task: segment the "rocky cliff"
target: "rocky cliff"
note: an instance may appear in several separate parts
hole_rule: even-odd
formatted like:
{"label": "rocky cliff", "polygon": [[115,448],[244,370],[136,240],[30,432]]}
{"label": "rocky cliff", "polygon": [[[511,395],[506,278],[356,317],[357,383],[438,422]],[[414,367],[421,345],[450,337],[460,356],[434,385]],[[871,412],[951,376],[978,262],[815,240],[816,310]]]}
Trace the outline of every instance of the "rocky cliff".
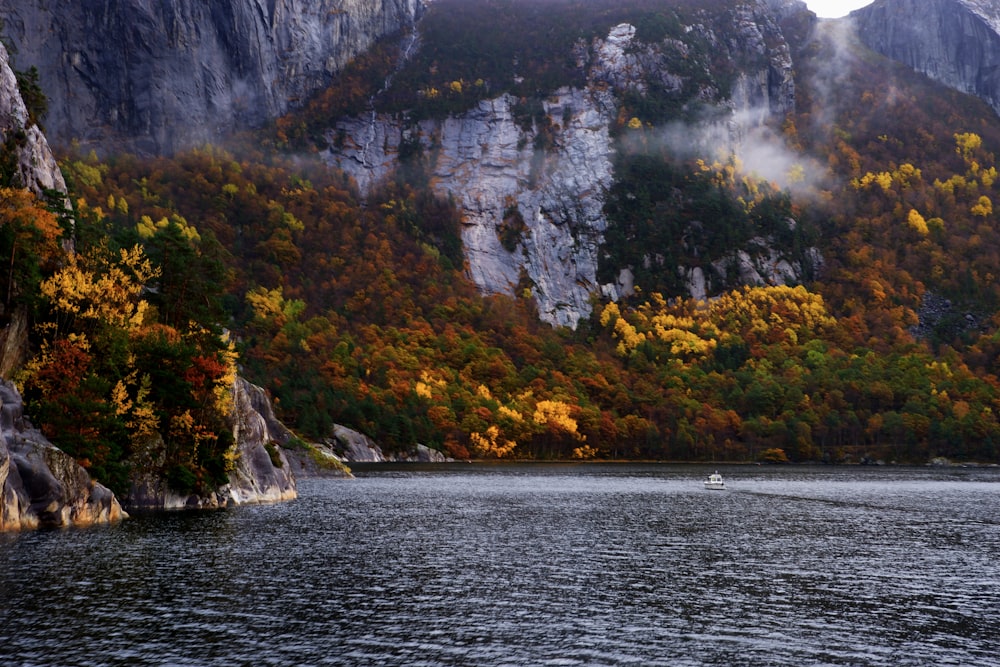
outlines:
{"label": "rocky cliff", "polygon": [[[585,87],[561,87],[542,101],[544,117],[527,127],[515,115],[516,98],[507,94],[483,101],[470,111],[441,120],[408,121],[406,117],[377,113],[336,123],[328,133],[327,162],[351,174],[364,192],[386,176],[397,164],[401,145],[419,141],[430,158],[433,188],[457,202],[464,216],[463,240],[470,274],[483,293],[519,294],[527,288],[536,300],[541,317],[552,324],[573,327],[590,313],[592,296],[600,291],[613,298],[629,288],[627,266],[619,283],[600,285],[597,277],[600,251],[607,224],[604,208],[605,195],[613,180],[616,145],[612,137],[623,95],[647,96],[652,89],[676,96],[694,88],[683,107],[708,106],[729,111],[727,121],[733,137],[793,110],[794,86],[790,53],[771,5],[760,1],[735,3],[730,11],[704,14],[684,28],[685,40],[670,37],[650,44],[638,38],[636,26],[623,22],[590,42],[579,41],[569,55],[585,73]],[[704,277],[693,276],[691,293],[704,292]],[[775,8],[785,11],[802,3],[775,0]],[[699,54],[688,44],[696,39],[703,49]],[[718,76],[702,76],[709,68]],[[762,264],[756,274],[769,272]]]}
{"label": "rocky cliff", "polygon": [[162,152],[211,140],[235,127],[256,124],[278,115],[329,80],[332,74],[378,39],[412,24],[423,8],[419,0],[83,0],[78,2],[0,0],[0,18],[6,38],[17,47],[18,67],[36,66],[51,108],[46,124],[51,141],[63,146],[74,139],[101,147],[118,144],[139,151]]}
{"label": "rocky cliff", "polygon": [[[54,446],[23,417],[23,403],[14,385],[3,379],[0,383],[0,531],[114,522],[125,516],[118,501],[110,490],[90,478],[86,471],[69,456]],[[14,186],[25,187],[40,195],[47,191],[66,193],[65,183],[44,135],[37,125],[31,123],[5,48],[0,44],[0,152],[5,170],[4,179]],[[21,311],[10,314],[8,324],[0,333],[0,377],[8,377],[23,361],[28,335],[27,317]]]}
{"label": "rocky cliff", "polygon": [[868,6],[853,12],[849,15],[856,25],[861,40],[871,49],[904,64],[950,87],[982,98],[1000,113],[1000,4],[992,0],[877,0]]}
{"label": "rocky cliff", "polygon": [[13,185],[28,188],[40,196],[46,189],[66,193],[66,187],[62,174],[51,151],[46,137],[38,126],[30,122],[28,111],[20,94],[16,77],[10,66],[8,51],[0,43],[0,145],[3,152],[3,166],[12,172],[3,176],[11,180]]}
{"label": "rocky cliff", "polygon": [[134,469],[151,471],[135,477],[127,504],[130,509],[156,510],[169,509],[202,509],[290,500],[297,497],[295,478],[288,460],[282,448],[292,437],[291,432],[275,418],[269,399],[260,387],[238,378],[233,389],[234,397],[232,419],[235,444],[235,464],[229,475],[228,483],[208,494],[179,494],[168,488],[161,477],[151,472],[158,469],[163,452],[163,443],[159,440],[152,441],[145,450],[136,454],[137,458],[133,463]]}

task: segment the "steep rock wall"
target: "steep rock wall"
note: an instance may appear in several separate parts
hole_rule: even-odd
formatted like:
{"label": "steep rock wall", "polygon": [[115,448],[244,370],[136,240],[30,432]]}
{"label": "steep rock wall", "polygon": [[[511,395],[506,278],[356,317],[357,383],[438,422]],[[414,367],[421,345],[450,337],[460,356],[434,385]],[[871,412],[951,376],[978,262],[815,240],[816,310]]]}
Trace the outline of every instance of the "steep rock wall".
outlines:
{"label": "steep rock wall", "polygon": [[139,151],[166,152],[216,138],[235,127],[254,125],[285,112],[288,107],[329,81],[331,75],[382,37],[412,24],[422,10],[421,0],[82,0],[69,3],[52,0],[0,0],[0,15],[6,36],[16,46],[18,67],[37,66],[42,86],[51,103],[46,125],[51,141],[64,146],[74,139],[101,147],[118,144]]}
{"label": "steep rock wall", "polygon": [[66,187],[62,174],[50,149],[47,139],[38,126],[30,123],[28,111],[20,94],[16,78],[10,64],[10,59],[6,48],[0,43],[0,143],[5,151],[13,150],[14,184],[27,188],[40,196],[46,189],[66,193]]}
{"label": "steep rock wall", "polygon": [[[621,284],[598,285],[598,257],[608,223],[603,210],[606,193],[613,180],[614,143],[611,137],[622,95],[629,90],[643,95],[651,83],[663,90],[681,90],[686,76],[673,71],[671,64],[686,53],[686,45],[671,39],[649,45],[638,40],[634,26],[623,24],[613,27],[606,37],[577,45],[573,57],[588,77],[585,89],[557,89],[542,103],[549,122],[545,150],[535,148],[541,130],[537,125],[524,129],[514,118],[515,99],[507,95],[484,101],[471,111],[443,120],[424,120],[417,123],[383,114],[341,120],[328,132],[327,162],[353,175],[364,193],[396,167],[401,142],[419,140],[431,163],[435,191],[456,201],[463,212],[463,239],[470,275],[483,293],[513,295],[527,289],[536,300],[541,318],[555,325],[573,327],[590,313],[592,296],[600,291],[614,298],[628,287],[626,277]],[[783,115],[795,107],[791,55],[770,6],[761,0],[738,4],[724,25],[711,21],[690,26],[690,32],[708,43],[735,74],[727,96],[718,87],[706,86],[698,90],[693,101],[728,107],[742,123],[756,125]]]}
{"label": "steep rock wall", "polygon": [[1000,113],[1000,4],[985,0],[878,0],[869,6],[852,12],[850,16],[856,25],[860,39],[871,49],[904,64],[952,88],[982,98]]}
{"label": "steep rock wall", "polygon": [[[426,145],[436,144],[433,176],[436,190],[455,199],[463,211],[463,241],[471,277],[485,294],[512,294],[525,277],[538,303],[541,316],[554,324],[574,326],[596,287],[597,253],[606,222],[602,212],[604,191],[610,186],[612,174],[609,121],[589,91],[562,89],[545,102],[546,113],[561,120],[562,128],[554,145],[542,154],[533,149],[534,131],[524,132],[513,118],[514,99],[506,95],[484,102],[460,117],[422,122],[415,128],[407,128],[384,116],[371,123],[363,119],[342,121],[334,130],[355,138],[341,149],[329,152],[328,161],[352,174],[365,191],[394,169],[401,140],[415,132]],[[514,247],[503,245],[497,230],[515,210],[527,226]]]}

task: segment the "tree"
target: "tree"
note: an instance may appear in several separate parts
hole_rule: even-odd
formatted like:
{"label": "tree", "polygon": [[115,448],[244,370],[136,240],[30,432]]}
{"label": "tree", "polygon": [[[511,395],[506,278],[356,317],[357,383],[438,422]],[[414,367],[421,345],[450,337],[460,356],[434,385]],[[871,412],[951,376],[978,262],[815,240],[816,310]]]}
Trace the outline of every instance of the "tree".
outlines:
{"label": "tree", "polygon": [[6,260],[6,270],[0,273],[5,279],[2,283],[5,309],[9,311],[15,299],[32,304],[45,269],[51,268],[62,255],[62,249],[59,242],[62,231],[56,216],[45,208],[35,195],[26,189],[0,188],[0,256]]}

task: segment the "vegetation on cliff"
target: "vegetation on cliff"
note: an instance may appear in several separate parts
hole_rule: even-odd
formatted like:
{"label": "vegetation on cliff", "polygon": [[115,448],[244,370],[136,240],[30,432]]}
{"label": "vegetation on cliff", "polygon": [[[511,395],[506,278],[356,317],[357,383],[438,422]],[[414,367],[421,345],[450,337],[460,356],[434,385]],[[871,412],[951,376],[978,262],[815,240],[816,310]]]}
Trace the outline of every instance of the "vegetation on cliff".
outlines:
{"label": "vegetation on cliff", "polygon": [[[51,243],[59,237],[36,201],[20,200],[5,207],[0,256],[13,258],[7,280],[8,308],[20,300],[34,308],[38,354],[24,380],[31,416],[61,445],[114,485],[150,430],[166,434],[166,467],[179,487],[209,483],[225,470],[228,443],[218,421],[220,392],[236,362],[219,329],[230,330],[245,374],[271,391],[279,417],[307,437],[325,438],[334,422],[356,428],[390,450],[421,442],[456,456],[858,461],[867,458],[923,462],[935,456],[1000,461],[1000,386],[995,369],[1000,350],[1000,235],[995,224],[997,169],[992,147],[1000,145],[1000,121],[985,107],[875,59],[855,57],[838,83],[838,106],[822,106],[822,71],[802,67],[799,108],[778,128],[784,142],[825,165],[808,198],[655,148],[622,154],[607,207],[609,252],[634,256],[640,290],[618,303],[595,303],[594,316],[573,332],[541,325],[529,298],[481,297],[463,273],[459,217],[451,203],[433,196],[418,156],[363,203],[344,176],[276,154],[206,148],[166,158],[67,156],[63,167],[77,200],[77,253],[72,259]],[[826,260],[807,285],[739,287],[708,303],[688,299],[677,283],[678,261],[708,257],[759,235],[783,235],[790,246],[819,245]],[[341,86],[275,127],[274,142],[308,141],[325,117],[364,103],[381,85],[393,61],[375,51],[342,75]],[[500,85],[489,58],[459,60],[428,33],[408,92],[459,82],[464,97],[481,77],[493,95]],[[697,218],[714,224],[684,246],[680,238]],[[800,62],[818,62],[822,46],[802,40]],[[550,61],[531,75],[545,82],[563,61]],[[504,3],[469,3],[468,13],[499,11]],[[952,304],[938,313],[927,313],[928,294]],[[637,250],[663,249],[662,258],[646,266]],[[499,41],[529,34],[496,29]],[[533,59],[518,59],[525,81]],[[510,72],[498,54],[497,73]]]}

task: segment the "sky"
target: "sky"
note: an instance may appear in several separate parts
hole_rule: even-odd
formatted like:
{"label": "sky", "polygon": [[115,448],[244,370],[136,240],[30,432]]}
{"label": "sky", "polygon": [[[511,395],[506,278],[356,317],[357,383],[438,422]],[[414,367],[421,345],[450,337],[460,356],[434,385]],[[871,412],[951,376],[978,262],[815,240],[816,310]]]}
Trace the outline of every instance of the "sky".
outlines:
{"label": "sky", "polygon": [[871,4],[872,0],[805,0],[810,10],[816,13],[819,17],[826,18],[837,18],[845,16],[853,10]]}

